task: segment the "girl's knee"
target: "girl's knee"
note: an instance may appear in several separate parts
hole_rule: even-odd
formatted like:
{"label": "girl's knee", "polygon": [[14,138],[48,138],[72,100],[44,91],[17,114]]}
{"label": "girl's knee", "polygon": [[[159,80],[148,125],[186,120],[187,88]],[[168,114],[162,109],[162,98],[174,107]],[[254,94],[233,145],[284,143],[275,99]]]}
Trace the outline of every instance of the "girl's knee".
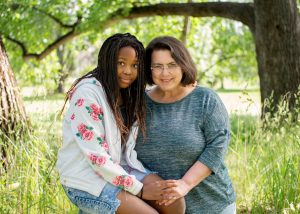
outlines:
{"label": "girl's knee", "polygon": [[176,201],[178,210],[178,213],[184,214],[186,209],[186,207],[185,198],[183,197],[181,198]]}
{"label": "girl's knee", "polygon": [[166,214],[184,214],[186,209],[186,205],[184,197],[177,199],[174,203],[168,206],[163,208],[163,212],[161,213]]}

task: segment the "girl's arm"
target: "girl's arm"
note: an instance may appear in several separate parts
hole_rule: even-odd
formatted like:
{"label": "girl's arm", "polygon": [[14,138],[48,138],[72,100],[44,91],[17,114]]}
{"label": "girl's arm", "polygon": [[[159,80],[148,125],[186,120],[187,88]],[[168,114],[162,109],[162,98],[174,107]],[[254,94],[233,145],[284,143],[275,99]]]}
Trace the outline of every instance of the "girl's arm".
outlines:
{"label": "girl's arm", "polygon": [[108,124],[104,124],[104,117],[109,117],[103,111],[103,104],[99,98],[99,88],[94,88],[91,86],[87,86],[83,85],[76,90],[70,101],[70,106],[65,119],[71,124],[72,133],[64,133],[68,137],[75,138],[76,142],[90,165],[95,172],[96,173],[105,180],[116,186],[129,192],[135,195],[141,191],[143,184],[133,176],[129,175],[118,163],[113,161],[109,153],[109,145],[116,142],[107,142],[105,135],[105,128],[109,128]]}

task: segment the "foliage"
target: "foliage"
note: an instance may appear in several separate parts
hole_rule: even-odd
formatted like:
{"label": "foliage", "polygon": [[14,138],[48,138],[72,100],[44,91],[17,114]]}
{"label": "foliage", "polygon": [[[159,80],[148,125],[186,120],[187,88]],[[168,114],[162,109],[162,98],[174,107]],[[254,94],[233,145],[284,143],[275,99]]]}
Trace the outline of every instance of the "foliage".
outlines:
{"label": "foliage", "polygon": [[[288,121],[278,128],[264,129],[259,119],[254,116],[231,115],[231,125],[232,129],[230,146],[226,161],[237,195],[237,203],[238,213],[300,213],[300,173],[299,169],[300,157],[300,131],[300,121],[292,124]],[[58,173],[55,169],[56,155],[62,141],[61,136],[61,121],[57,114],[63,103],[63,95],[25,98],[25,104],[31,117],[34,128],[34,132],[21,141],[16,141],[5,139],[5,142],[9,142],[8,157],[12,162],[7,172],[0,177],[0,213],[76,213],[77,209],[71,204],[65,195],[59,183]]]}
{"label": "foliage", "polygon": [[[122,0],[106,1],[84,0],[57,0],[53,1],[45,0],[12,0],[0,3],[1,10],[0,15],[1,34],[22,42],[27,48],[27,52],[39,53],[48,45],[60,36],[72,30],[72,26],[76,24],[75,31],[85,33],[69,45],[69,49],[74,52],[80,52],[87,49],[86,44],[93,45],[96,41],[96,46],[100,47],[103,40],[112,34],[118,32],[130,32],[136,35],[146,45],[153,37],[161,35],[172,35],[180,39],[183,26],[183,17],[170,16],[166,17],[155,17],[141,18],[129,21],[125,20],[119,22],[108,28],[104,28],[103,23],[110,18],[111,14],[121,9],[120,15],[129,11],[131,7],[160,3],[162,1],[156,0],[126,1]],[[191,18],[191,28],[188,37],[187,45],[193,56],[199,71],[199,81],[213,85],[221,81],[225,77],[240,81],[257,81],[256,68],[252,39],[249,30],[237,23],[231,21],[214,18]],[[57,57],[52,54],[42,61],[38,63],[34,61],[24,62],[21,56],[20,47],[6,39],[5,43],[13,69],[19,82],[27,85],[32,84],[46,84],[50,91],[54,88],[57,81],[59,68]],[[173,2],[186,3],[187,0],[168,1],[163,3]],[[87,67],[95,67],[95,59]],[[97,51],[92,58],[96,59]],[[192,2],[206,2],[201,0]]]}
{"label": "foliage", "polygon": [[[267,115],[263,121],[255,120],[250,117],[242,118],[238,116],[233,116],[232,133],[232,147],[230,153],[228,162],[231,167],[233,178],[236,182],[238,197],[238,203],[242,212],[261,213],[299,213],[300,209],[300,173],[299,169],[300,165],[300,119],[295,120],[292,113],[288,110],[287,102],[283,99],[277,108],[281,109],[277,113],[271,117]],[[300,100],[299,91],[297,95],[297,104],[295,111],[300,111]],[[235,169],[239,174],[234,173]],[[243,179],[239,178],[243,174]]]}

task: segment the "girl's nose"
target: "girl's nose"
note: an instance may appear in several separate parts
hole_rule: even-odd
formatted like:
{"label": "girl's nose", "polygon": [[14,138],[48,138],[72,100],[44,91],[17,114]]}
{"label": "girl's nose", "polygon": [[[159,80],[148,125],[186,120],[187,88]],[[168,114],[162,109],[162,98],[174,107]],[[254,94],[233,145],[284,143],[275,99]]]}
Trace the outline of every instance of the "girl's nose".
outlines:
{"label": "girl's nose", "polygon": [[123,72],[126,74],[131,74],[132,73],[131,68],[130,66],[125,66]]}

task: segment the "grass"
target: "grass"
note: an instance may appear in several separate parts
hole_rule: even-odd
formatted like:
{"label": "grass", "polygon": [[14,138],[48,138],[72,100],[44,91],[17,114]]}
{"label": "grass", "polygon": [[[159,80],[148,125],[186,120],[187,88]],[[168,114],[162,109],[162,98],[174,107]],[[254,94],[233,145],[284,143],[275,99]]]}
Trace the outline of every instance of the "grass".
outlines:
{"label": "grass", "polygon": [[[287,213],[291,214],[300,213],[300,122],[292,124],[287,121],[278,127],[277,120],[269,119],[267,128],[263,128],[257,114],[242,115],[238,112],[229,110],[231,114],[231,141],[226,160],[237,195],[237,203],[238,213]],[[57,115],[63,103],[63,96],[59,95],[39,96],[35,98],[29,97],[24,99],[27,112],[30,117],[33,128],[33,132],[27,134],[24,139],[11,140],[7,138],[0,140],[1,145],[8,144],[7,153],[11,162],[6,174],[2,174],[0,178],[0,213],[77,213],[77,209],[67,199],[59,183],[59,178],[55,166],[57,152],[62,143],[61,118]],[[233,93],[239,95],[234,97],[232,92],[222,92],[221,97],[230,97],[234,100],[248,100],[246,106],[255,103],[248,93]]]}

